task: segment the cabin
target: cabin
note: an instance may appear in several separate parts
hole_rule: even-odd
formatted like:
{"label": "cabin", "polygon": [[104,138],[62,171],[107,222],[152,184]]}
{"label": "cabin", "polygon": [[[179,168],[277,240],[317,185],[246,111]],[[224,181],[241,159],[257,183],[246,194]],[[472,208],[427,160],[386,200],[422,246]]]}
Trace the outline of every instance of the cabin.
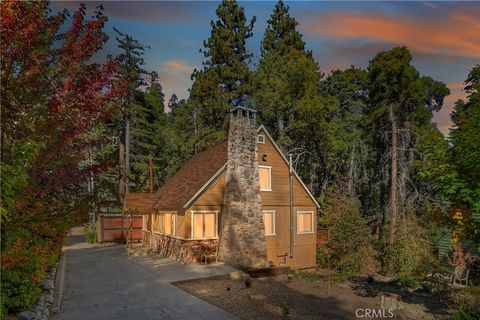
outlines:
{"label": "cabin", "polygon": [[284,155],[264,126],[257,126],[255,111],[244,107],[237,107],[231,111],[228,139],[196,155],[156,192],[152,194],[140,193],[130,193],[126,195],[124,203],[125,214],[143,215],[142,245],[151,246],[160,254],[182,263],[205,263],[209,261],[221,261],[240,268],[255,268],[279,266],[287,266],[293,269],[307,269],[316,267],[317,217],[318,203],[293,169]]}

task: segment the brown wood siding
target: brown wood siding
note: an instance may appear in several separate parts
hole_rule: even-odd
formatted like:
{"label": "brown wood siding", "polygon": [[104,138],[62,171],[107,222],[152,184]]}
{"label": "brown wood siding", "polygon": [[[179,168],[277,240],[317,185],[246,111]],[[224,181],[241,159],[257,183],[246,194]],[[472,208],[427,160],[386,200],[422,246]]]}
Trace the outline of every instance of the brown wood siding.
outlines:
{"label": "brown wood siding", "polygon": [[[262,200],[263,206],[290,206],[290,196],[289,167],[282,157],[268,138],[263,130],[258,133],[265,135],[265,144],[258,143],[258,165],[271,166],[272,191],[261,191]],[[302,186],[298,179],[294,178],[294,201],[296,206],[310,206],[315,207],[315,204],[308,194]]]}
{"label": "brown wood siding", "polygon": [[[314,268],[316,265],[316,213],[316,206],[300,206],[294,208],[294,259],[286,258],[286,264],[294,269],[305,268]],[[267,248],[267,259],[275,265],[279,265],[284,260],[279,255],[289,254],[290,250],[290,207],[264,206],[263,210],[275,210],[275,235],[271,236],[266,236]],[[297,234],[297,211],[314,211],[314,232],[306,234]]]}
{"label": "brown wood siding", "polygon": [[225,180],[225,170],[212,184],[204,193],[200,195],[192,205],[192,207],[201,206],[222,206],[224,198]]}

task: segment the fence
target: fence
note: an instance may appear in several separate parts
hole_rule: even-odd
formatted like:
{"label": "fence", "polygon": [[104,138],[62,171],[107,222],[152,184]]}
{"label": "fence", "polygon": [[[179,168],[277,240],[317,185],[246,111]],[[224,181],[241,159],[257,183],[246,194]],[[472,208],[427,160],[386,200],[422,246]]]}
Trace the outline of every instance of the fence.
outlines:
{"label": "fence", "polygon": [[126,242],[127,237],[133,241],[138,241],[139,243],[142,239],[142,216],[140,215],[127,216],[122,214],[114,214],[106,213],[108,214],[99,213],[97,216],[96,226],[98,242]]}

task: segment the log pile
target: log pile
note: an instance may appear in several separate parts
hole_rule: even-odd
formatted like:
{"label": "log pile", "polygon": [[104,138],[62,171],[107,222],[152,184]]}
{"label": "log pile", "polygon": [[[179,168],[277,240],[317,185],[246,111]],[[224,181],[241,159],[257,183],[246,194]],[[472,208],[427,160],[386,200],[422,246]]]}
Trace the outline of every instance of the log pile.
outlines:
{"label": "log pile", "polygon": [[175,261],[187,264],[188,263],[203,263],[207,258],[216,257],[217,247],[217,239],[199,240],[186,240],[164,235],[155,235],[154,240],[155,244],[158,249],[158,253]]}

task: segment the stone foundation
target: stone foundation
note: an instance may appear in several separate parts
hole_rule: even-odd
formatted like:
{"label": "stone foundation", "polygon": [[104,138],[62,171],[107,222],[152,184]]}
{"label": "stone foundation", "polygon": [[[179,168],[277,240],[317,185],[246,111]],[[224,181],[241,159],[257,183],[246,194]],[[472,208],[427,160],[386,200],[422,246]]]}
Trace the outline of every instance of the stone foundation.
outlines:
{"label": "stone foundation", "polygon": [[145,245],[150,245],[151,243],[151,232],[149,231],[142,230],[142,244]]}
{"label": "stone foundation", "polygon": [[159,234],[154,234],[153,239],[154,237],[153,245],[156,252],[177,262],[184,263],[200,263],[211,262],[216,262],[218,241],[216,239],[202,240],[187,240]]}

